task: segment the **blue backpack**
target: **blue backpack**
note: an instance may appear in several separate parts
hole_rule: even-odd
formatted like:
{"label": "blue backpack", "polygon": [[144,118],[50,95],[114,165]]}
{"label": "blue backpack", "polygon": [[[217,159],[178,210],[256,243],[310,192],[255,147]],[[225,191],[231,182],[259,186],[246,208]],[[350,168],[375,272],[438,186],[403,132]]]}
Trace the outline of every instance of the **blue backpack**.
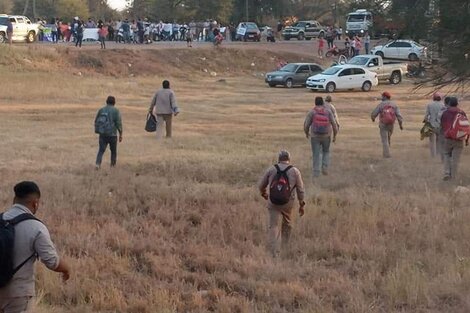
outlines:
{"label": "blue backpack", "polygon": [[109,111],[103,110],[101,110],[98,115],[95,121],[95,133],[102,135],[106,135],[110,136],[114,134],[115,126]]}

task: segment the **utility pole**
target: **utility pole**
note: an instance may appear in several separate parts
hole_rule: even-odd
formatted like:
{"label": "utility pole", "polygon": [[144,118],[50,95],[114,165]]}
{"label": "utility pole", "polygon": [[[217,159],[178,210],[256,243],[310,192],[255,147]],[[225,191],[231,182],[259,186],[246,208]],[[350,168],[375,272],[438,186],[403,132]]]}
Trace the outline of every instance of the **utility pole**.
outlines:
{"label": "utility pole", "polygon": [[248,23],[249,15],[248,0],[245,0],[245,18]]}

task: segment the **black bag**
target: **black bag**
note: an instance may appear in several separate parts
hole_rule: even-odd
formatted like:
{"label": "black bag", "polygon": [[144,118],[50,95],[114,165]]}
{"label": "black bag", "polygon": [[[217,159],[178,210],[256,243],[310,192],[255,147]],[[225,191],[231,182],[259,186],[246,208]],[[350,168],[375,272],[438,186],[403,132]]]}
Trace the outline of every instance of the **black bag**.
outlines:
{"label": "black bag", "polygon": [[294,166],[289,166],[282,172],[277,164],[275,165],[277,173],[272,182],[270,186],[270,190],[269,197],[271,202],[276,205],[284,205],[290,202],[292,191],[287,174],[287,172]]}
{"label": "black bag", "polygon": [[37,218],[30,214],[26,213],[20,215],[11,220],[7,221],[3,220],[3,212],[0,216],[0,288],[5,287],[11,280],[16,273],[32,258],[37,254],[34,253],[28,258],[15,268],[13,262],[13,252],[15,236],[15,225],[22,222],[26,220],[34,220],[41,221],[37,219]]}
{"label": "black bag", "polygon": [[145,129],[148,132],[156,132],[157,128],[157,123],[156,119],[154,115],[150,113],[148,113],[146,122]]}

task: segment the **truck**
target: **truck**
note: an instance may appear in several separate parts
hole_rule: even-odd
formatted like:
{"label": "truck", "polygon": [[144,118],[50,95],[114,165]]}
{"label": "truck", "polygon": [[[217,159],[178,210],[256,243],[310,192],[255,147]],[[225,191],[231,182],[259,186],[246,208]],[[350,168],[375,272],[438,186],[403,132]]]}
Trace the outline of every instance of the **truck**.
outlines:
{"label": "truck", "polygon": [[370,54],[368,55],[359,55],[354,57],[346,63],[349,64],[363,67],[377,74],[379,81],[387,81],[393,84],[398,84],[402,81],[402,77],[406,75],[408,71],[408,64],[406,63],[390,61],[384,62],[381,56],[377,55]]}
{"label": "truck", "polygon": [[282,32],[282,37],[283,35],[284,40],[290,40],[291,38],[295,38],[299,40],[304,40],[302,39],[310,40],[317,37],[324,36],[325,32],[325,27],[321,25],[318,21],[311,20],[309,21],[298,21],[295,25],[286,27]]}
{"label": "truck", "polygon": [[25,41],[31,43],[35,41],[40,29],[40,25],[32,23],[30,19],[26,16],[14,15],[0,15],[0,43],[6,41],[7,20],[10,20],[13,26],[13,41]]}
{"label": "truck", "polygon": [[373,14],[365,9],[359,9],[355,11],[348,14],[346,22],[346,28],[345,32],[347,36],[353,36],[357,35],[362,36],[367,32],[373,37]]}

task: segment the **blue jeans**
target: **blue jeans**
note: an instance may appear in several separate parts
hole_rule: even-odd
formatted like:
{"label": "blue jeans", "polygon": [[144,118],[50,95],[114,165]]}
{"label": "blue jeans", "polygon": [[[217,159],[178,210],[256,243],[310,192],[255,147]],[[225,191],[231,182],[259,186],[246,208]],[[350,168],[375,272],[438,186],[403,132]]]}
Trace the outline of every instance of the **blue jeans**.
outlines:
{"label": "blue jeans", "polygon": [[311,143],[313,158],[313,177],[320,177],[320,171],[328,169],[330,159],[330,155],[329,148],[330,150],[331,137],[311,137]]}
{"label": "blue jeans", "polygon": [[102,162],[102,159],[108,145],[110,146],[111,154],[111,165],[113,168],[116,164],[117,158],[117,147],[118,137],[116,136],[108,136],[100,135],[99,138],[99,150],[97,155],[96,164],[98,166],[100,166]]}

